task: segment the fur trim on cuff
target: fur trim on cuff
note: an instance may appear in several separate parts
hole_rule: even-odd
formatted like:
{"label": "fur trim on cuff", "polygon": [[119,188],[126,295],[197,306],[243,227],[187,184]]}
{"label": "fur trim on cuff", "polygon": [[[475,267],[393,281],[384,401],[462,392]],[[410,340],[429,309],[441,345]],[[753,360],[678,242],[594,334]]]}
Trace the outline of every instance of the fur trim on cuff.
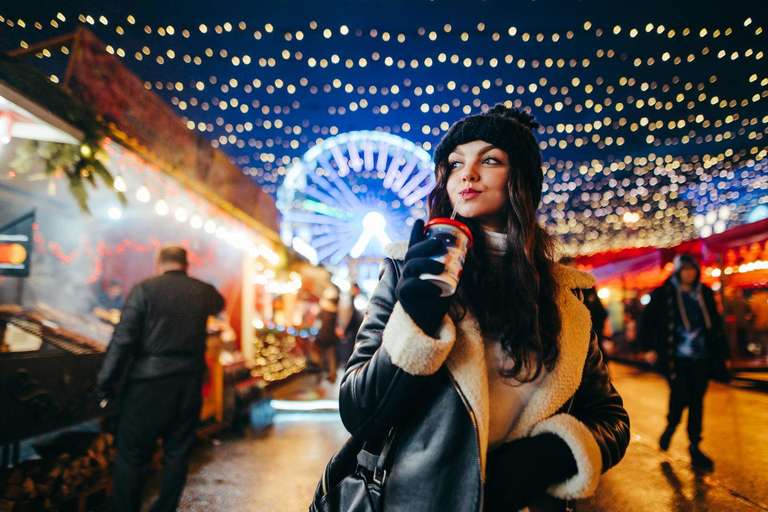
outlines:
{"label": "fur trim on cuff", "polygon": [[602,456],[598,445],[591,431],[582,423],[573,416],[568,414],[558,414],[536,425],[531,434],[533,436],[548,432],[561,437],[571,449],[577,464],[578,470],[576,474],[563,482],[550,486],[546,491],[551,495],[560,499],[580,499],[590,497],[597,488],[602,470]]}
{"label": "fur trim on cuff", "polygon": [[400,241],[398,242],[394,242],[390,244],[385,247],[385,252],[386,256],[394,260],[403,260],[407,252],[409,241]]}
{"label": "fur trim on cuff", "polygon": [[383,332],[383,340],[382,344],[391,358],[392,363],[413,375],[430,375],[436,373],[446,360],[453,346],[456,336],[455,325],[447,314],[444,319],[434,339],[423,332],[403,309],[402,305],[398,301],[395,305]]}

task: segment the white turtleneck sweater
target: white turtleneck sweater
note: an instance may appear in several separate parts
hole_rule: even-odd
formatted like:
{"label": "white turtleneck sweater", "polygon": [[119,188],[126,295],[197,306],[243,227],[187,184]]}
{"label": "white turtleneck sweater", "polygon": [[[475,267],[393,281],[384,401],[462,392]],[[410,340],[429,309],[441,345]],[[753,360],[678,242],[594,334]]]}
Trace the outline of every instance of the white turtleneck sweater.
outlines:
{"label": "white turtleneck sweater", "polygon": [[[490,405],[489,452],[504,443],[541,381],[548,372],[544,369],[535,381],[522,384],[515,380],[502,378],[499,374],[499,369],[509,364],[507,359],[498,340],[485,339],[485,357],[487,368]],[[488,252],[491,258],[501,258],[506,250],[506,234],[485,231]]]}

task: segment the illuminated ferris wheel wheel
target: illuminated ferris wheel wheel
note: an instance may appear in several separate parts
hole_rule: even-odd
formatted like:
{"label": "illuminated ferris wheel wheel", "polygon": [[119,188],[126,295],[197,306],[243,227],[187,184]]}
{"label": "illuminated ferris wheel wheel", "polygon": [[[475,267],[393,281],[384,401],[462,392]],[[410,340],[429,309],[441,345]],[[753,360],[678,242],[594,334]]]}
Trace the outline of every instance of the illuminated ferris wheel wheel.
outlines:
{"label": "illuminated ferris wheel wheel", "polygon": [[426,197],[435,185],[434,165],[428,152],[407,140],[388,133],[369,131],[355,131],[335,136],[312,148],[287,171],[286,177],[278,192],[278,207],[282,213],[281,236],[284,241],[313,262],[337,265],[345,260],[354,259],[380,258],[384,255],[383,249],[390,241],[407,239],[413,220],[426,217]]}

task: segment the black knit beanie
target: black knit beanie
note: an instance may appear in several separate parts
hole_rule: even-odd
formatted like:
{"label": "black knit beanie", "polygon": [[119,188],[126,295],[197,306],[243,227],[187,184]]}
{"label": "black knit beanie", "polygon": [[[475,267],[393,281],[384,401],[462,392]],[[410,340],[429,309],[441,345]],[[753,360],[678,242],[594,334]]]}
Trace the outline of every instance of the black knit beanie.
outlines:
{"label": "black knit beanie", "polygon": [[511,172],[523,172],[533,198],[541,197],[543,178],[541,166],[541,154],[533,130],[539,127],[533,116],[526,112],[499,104],[485,112],[466,117],[455,123],[447,132],[435,149],[433,159],[437,167],[445,163],[451,152],[459,145],[478,140],[490,143],[505,151],[509,158]]}

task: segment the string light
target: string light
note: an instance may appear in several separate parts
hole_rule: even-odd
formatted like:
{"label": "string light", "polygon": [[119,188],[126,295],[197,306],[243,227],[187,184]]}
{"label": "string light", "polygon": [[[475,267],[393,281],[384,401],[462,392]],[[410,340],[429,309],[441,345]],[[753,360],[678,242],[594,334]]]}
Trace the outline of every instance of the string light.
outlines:
{"label": "string light", "polygon": [[175,211],[174,216],[177,221],[181,222],[185,222],[188,218],[188,214],[185,208],[181,207],[178,207]]}
{"label": "string light", "polygon": [[[765,51],[753,15],[727,27],[719,22],[687,27],[682,19],[618,25],[597,18],[549,33],[530,30],[523,19],[514,27],[482,23],[425,26],[412,34],[402,34],[383,27],[374,29],[313,23],[287,32],[276,19],[253,27],[232,21],[218,25],[148,25],[130,16],[118,19],[107,12],[88,15],[63,12],[52,31],[68,29],[78,20],[93,27],[118,58],[131,61],[147,84],[171,104],[189,128],[209,138],[267,192],[276,193],[291,165],[307,150],[354,125],[406,136],[425,149],[432,148],[453,122],[463,115],[477,113],[499,101],[518,107],[531,107],[542,126],[536,134],[542,149],[545,186],[539,219],[564,242],[566,252],[593,252],[630,245],[670,245],[699,234],[693,219],[730,203],[734,207],[730,219],[716,219],[711,231],[741,222],[757,207],[767,203],[766,152],[768,78],[761,66]],[[27,46],[40,18],[13,25],[11,39]],[[259,47],[259,58],[245,55],[233,38],[238,31]],[[376,195],[374,184],[357,172],[348,176],[350,186]],[[389,84],[365,83],[362,72],[382,72]],[[571,56],[574,43],[587,52],[578,58]],[[217,62],[214,73],[205,72],[207,62]],[[41,59],[53,58],[50,52],[38,54]]]}
{"label": "string light", "polygon": [[119,175],[115,178],[113,186],[116,191],[123,192],[123,193],[127,191],[127,186],[125,180],[122,175]]}
{"label": "string light", "polygon": [[[170,197],[177,202],[191,203],[195,209],[208,215],[213,215],[222,223],[226,223],[239,228],[242,233],[248,230],[237,223],[227,219],[226,213],[218,212],[214,207],[193,194],[184,192],[178,184],[164,176],[156,165],[145,162],[132,152],[122,149],[106,139],[101,147],[109,157],[108,166],[113,166],[119,170],[115,173],[121,180],[115,179],[119,186],[128,190],[131,182],[136,182],[140,180],[141,184],[136,190],[140,197],[149,194],[149,189],[158,189],[162,191],[163,197],[155,203],[154,210],[159,216],[166,216],[171,210],[166,198]],[[217,231],[217,221],[210,218],[204,222],[203,217],[200,213],[195,213],[189,216],[185,207],[180,206],[174,210],[176,218],[181,222],[189,220],[191,228],[198,229],[204,228],[207,233],[212,234]],[[233,246],[242,250],[251,250],[256,247],[256,241],[241,234],[236,238],[226,240]],[[271,263],[275,264],[279,263],[279,256],[267,245],[262,243],[258,247],[256,257],[260,253],[266,256]],[[108,212],[109,216],[123,215],[120,211]]]}
{"label": "string light", "polygon": [[159,199],[155,206],[155,211],[158,215],[163,216],[167,215],[169,212],[169,207],[167,203],[164,199]]}
{"label": "string light", "polygon": [[[89,276],[84,280],[84,284],[89,285],[97,282],[102,276],[105,259],[126,252],[144,253],[157,251],[163,244],[157,238],[153,238],[144,243],[131,239],[125,238],[113,247],[100,242],[93,246],[86,240],[80,243],[77,248],[68,253],[64,251],[62,245],[52,239],[47,239],[39,225],[35,224],[33,228],[33,238],[36,252],[46,255],[53,255],[63,266],[85,264],[89,270]],[[215,256],[215,251],[209,251],[205,253],[198,253],[187,246],[188,257],[191,264],[195,266],[207,266],[212,262]],[[189,245],[186,239],[180,242],[185,246]]]}
{"label": "string light", "polygon": [[146,185],[142,185],[137,189],[136,194],[136,198],[139,202],[146,203],[151,200],[151,194],[148,187]]}

